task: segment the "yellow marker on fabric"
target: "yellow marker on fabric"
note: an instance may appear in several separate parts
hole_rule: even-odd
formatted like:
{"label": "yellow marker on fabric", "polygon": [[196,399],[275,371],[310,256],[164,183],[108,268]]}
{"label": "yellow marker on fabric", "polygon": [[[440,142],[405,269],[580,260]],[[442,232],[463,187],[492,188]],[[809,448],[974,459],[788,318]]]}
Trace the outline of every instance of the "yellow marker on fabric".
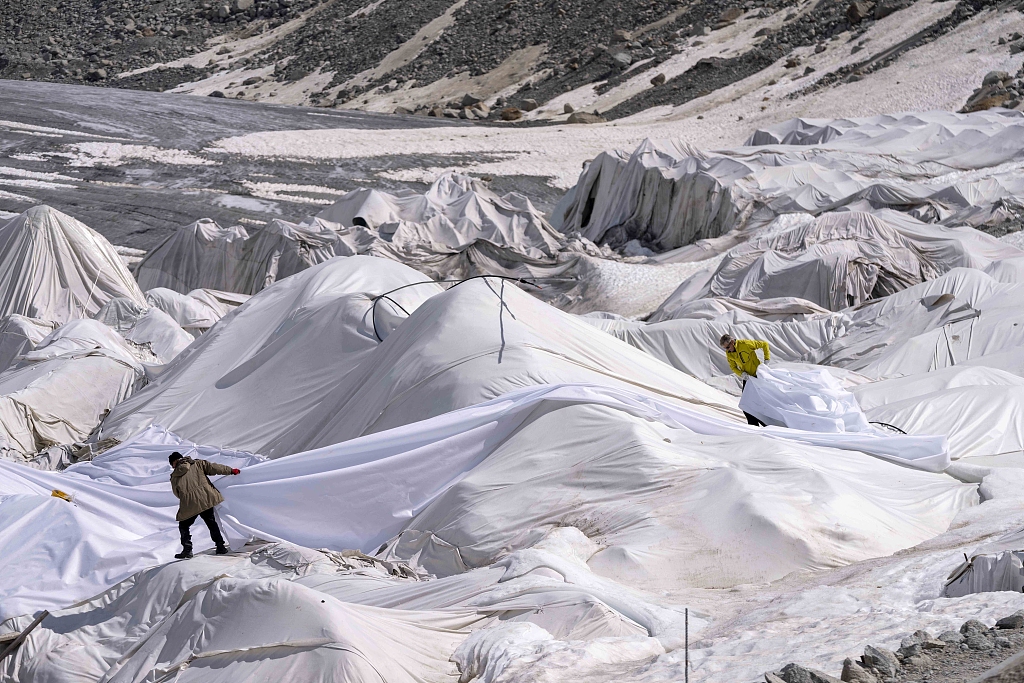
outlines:
{"label": "yellow marker on fabric", "polygon": [[71,495],[58,489],[53,489],[50,496],[62,499],[68,502],[73,502]]}

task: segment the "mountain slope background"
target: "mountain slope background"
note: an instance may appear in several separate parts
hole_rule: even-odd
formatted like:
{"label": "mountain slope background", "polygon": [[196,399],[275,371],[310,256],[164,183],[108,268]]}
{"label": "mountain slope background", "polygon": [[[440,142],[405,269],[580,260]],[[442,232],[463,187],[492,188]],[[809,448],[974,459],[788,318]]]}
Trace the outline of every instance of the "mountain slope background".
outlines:
{"label": "mountain slope background", "polygon": [[[964,73],[965,81],[955,96],[960,106],[981,83],[975,52],[995,47],[1010,63],[1024,45],[1018,4],[993,0],[813,0],[804,2],[789,0],[589,0],[317,0],[137,1],[44,0],[6,3],[0,9],[0,77],[101,85],[306,105],[467,118],[563,121],[579,111],[612,120],[682,106],[781,67],[771,85],[793,86],[782,97],[800,98],[837,85],[867,79],[979,17],[993,24],[984,45],[962,46],[947,52],[942,68]],[[1019,91],[985,102],[990,106],[1019,106]]]}

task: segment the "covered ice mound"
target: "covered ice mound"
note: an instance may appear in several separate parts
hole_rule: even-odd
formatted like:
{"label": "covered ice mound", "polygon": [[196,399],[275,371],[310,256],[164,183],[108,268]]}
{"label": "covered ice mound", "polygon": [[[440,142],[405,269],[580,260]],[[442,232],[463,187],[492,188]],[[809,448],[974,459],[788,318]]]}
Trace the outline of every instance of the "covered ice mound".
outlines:
{"label": "covered ice mound", "polygon": [[578,232],[595,243],[608,243],[618,247],[635,238],[659,251],[670,250],[706,238],[717,237],[735,228],[744,221],[750,208],[750,198],[734,188],[736,180],[750,174],[754,168],[740,160],[705,153],[683,141],[646,139],[630,156],[618,150],[602,153],[585,167],[576,186],[563,197],[553,213],[553,224],[565,233]]}
{"label": "covered ice mound", "polygon": [[845,312],[850,320],[846,333],[829,342],[811,354],[808,360],[857,371],[873,378],[906,376],[963,364],[990,366],[1018,372],[1024,365],[1021,349],[1024,342],[1024,316],[1019,303],[1024,295],[1024,285],[997,282],[980,270],[957,268],[940,277],[878,300],[871,301]]}
{"label": "covered ice mound", "polygon": [[[333,222],[356,251],[400,261],[437,280],[458,280],[484,275],[539,279],[544,287],[531,289],[534,295],[565,310],[585,312],[603,304],[602,299],[619,294],[622,276],[636,279],[641,274],[614,268],[651,269],[642,265],[611,263],[610,273],[603,260],[619,256],[577,236],[568,238],[554,230],[526,196],[513,192],[499,197],[481,182],[466,176],[445,172],[422,194],[393,195],[366,189],[354,190],[320,213],[315,220]],[[645,314],[665,295],[655,295],[655,301],[635,303]],[[645,272],[647,286],[666,288]],[[671,267],[662,269],[668,279],[680,279]]]}
{"label": "covered ice mound", "polygon": [[188,333],[174,320],[159,308],[141,306],[129,299],[119,297],[107,302],[94,318],[117,332],[126,340],[140,348],[151,352],[156,363],[165,364],[171,361],[193,341],[193,336]]}
{"label": "covered ice mound", "polygon": [[834,311],[888,295],[937,276],[949,268],[892,226],[874,215],[860,212],[827,213],[814,219],[795,221],[795,225],[782,225],[729,250],[717,268],[709,273],[696,276],[679,288],[670,301],[718,296],[752,300],[782,297],[797,297]]}
{"label": "covered ice mound", "polygon": [[145,303],[142,292],[114,249],[103,237],[79,221],[48,206],[36,206],[0,225],[0,317],[14,314],[61,323],[77,318],[91,317],[112,297],[124,297],[141,304]]}
{"label": "covered ice mound", "polygon": [[650,323],[611,319],[583,318],[588,323],[610,334],[680,370],[703,380],[719,378],[729,383],[716,383],[715,386],[732,386],[738,390],[738,383],[718,343],[722,335],[728,333],[737,338],[766,340],[771,346],[773,360],[786,361],[800,361],[830,341],[844,334],[848,320],[844,314],[828,313],[805,320],[779,321],[768,321],[740,314],[738,307],[734,312],[710,318],[683,318]]}
{"label": "covered ice mound", "polygon": [[686,302],[680,302],[671,298],[665,301],[646,321],[656,323],[674,319],[711,320],[721,317],[731,317],[737,320],[753,319],[774,322],[787,322],[807,320],[835,315],[831,311],[809,301],[795,297],[768,298],[757,301],[748,301],[726,297],[713,297]]}
{"label": "covered ice mound", "polygon": [[[125,582],[65,610],[52,609],[51,614],[5,664],[6,673],[15,680],[44,679],[58,683],[107,680],[122,681],[160,680],[164,673],[181,680],[220,681],[267,680],[279,681],[318,680],[358,683],[365,681],[456,681],[458,675],[449,657],[467,634],[467,628],[494,619],[488,611],[466,606],[442,611],[400,605],[387,609],[332,595],[333,590],[319,590],[317,583],[402,590],[402,583],[373,565],[360,569],[355,577],[322,553],[285,544],[271,544],[247,553],[224,557],[199,555],[190,562],[175,562],[137,572]],[[0,621],[0,634],[25,628],[30,616]],[[59,503],[69,516],[75,508],[57,499],[40,497],[38,513]],[[27,503],[33,496],[20,495],[17,502]],[[474,592],[487,593],[485,585]]]}
{"label": "covered ice mound", "polygon": [[1024,592],[1024,530],[1017,530],[976,548],[957,568],[949,575],[943,589],[943,596],[954,598],[976,593],[1000,591]]}
{"label": "covered ice mound", "polygon": [[148,253],[134,270],[141,289],[167,288],[184,294],[203,288],[252,295],[279,280],[338,255],[348,255],[355,252],[339,249],[340,238],[334,231],[315,222],[307,227],[275,219],[250,235],[242,226],[222,227],[210,219],[202,219],[176,231]]}
{"label": "covered ice mound", "polygon": [[[112,410],[95,437],[125,439],[154,423],[192,441],[268,454],[268,444],[289,427],[308,423],[309,413],[347,377],[407,315],[442,288],[413,269],[388,260],[365,256],[335,258],[274,284],[235,309],[185,351],[145,389]],[[374,305],[372,298],[412,283],[426,283],[398,290]]]}
{"label": "covered ice mound", "polygon": [[147,303],[167,314],[185,330],[195,337],[209,329],[219,320],[247,300],[249,295],[206,289],[199,289],[183,294],[167,288],[160,287],[149,290],[145,294]]}
{"label": "covered ice mound", "polygon": [[551,258],[558,252],[563,239],[523,194],[512,193],[499,197],[480,182],[467,176],[445,173],[440,176],[423,195],[411,194],[393,195],[370,189],[361,189],[350,192],[319,214],[318,218],[345,226],[359,226],[372,229],[378,237],[398,253],[410,257],[420,252],[425,256],[431,251],[438,254],[461,252],[481,242],[503,250],[512,250],[532,259]]}
{"label": "covered ice mound", "polygon": [[952,228],[926,224],[905,214],[886,209],[869,213],[847,210],[822,214],[815,218],[807,214],[786,214],[775,219],[765,227],[743,233],[732,233],[708,247],[711,251],[724,250],[717,260],[704,258],[708,266],[689,277],[649,316],[653,322],[683,315],[706,298],[746,299],[749,311],[801,301],[808,305],[838,310],[870,300],[881,298],[956,268],[1004,269],[1024,254],[1014,246],[969,227]]}
{"label": "covered ice mound", "polygon": [[[164,670],[179,678],[198,674],[202,680],[345,681],[457,681],[453,653],[469,632],[498,624],[534,630],[550,641],[553,637],[582,641],[632,636],[632,647],[665,651],[647,634],[663,624],[650,624],[652,616],[680,617],[672,608],[655,606],[590,574],[581,560],[553,546],[567,546],[564,533],[538,545],[516,568],[526,576],[506,576],[505,568],[497,567],[430,582],[405,579],[385,571],[391,565],[365,557],[315,551],[284,543],[268,544],[225,557],[203,556],[142,571],[86,603],[53,613],[6,664],[12,677],[22,680],[29,675],[58,683],[132,674],[127,680],[151,679]],[[0,636],[27,625],[27,615],[0,623]],[[235,628],[235,638],[226,652],[210,653],[214,641],[230,634]],[[601,594],[645,623],[643,627],[602,601]],[[158,648],[164,653],[177,651],[180,667],[152,655]],[[284,637],[266,647],[259,646],[270,628]],[[567,574],[564,580],[541,563],[554,564]],[[705,623],[691,614],[691,634]],[[622,647],[621,642],[603,641],[597,647]],[[577,547],[591,543],[577,531]],[[459,669],[464,675],[472,668],[460,660]]]}
{"label": "covered ice mound", "polygon": [[577,231],[595,242],[620,247],[633,238],[662,252],[736,230],[760,226],[785,213],[819,214],[843,207],[865,211],[895,209],[927,222],[1001,229],[1015,220],[1013,211],[998,210],[1008,203],[1019,206],[1024,198],[1024,181],[1008,163],[1024,159],[1024,147],[1019,144],[1024,126],[1024,117],[1018,112],[994,111],[963,114],[941,112],[833,120],[796,119],[755,133],[742,148],[705,152],[678,140],[643,141],[631,155],[618,151],[601,154],[584,169],[576,186],[563,199],[553,213],[552,225],[566,233]]}
{"label": "covered ice mound", "polygon": [[462,283],[427,301],[381,344],[360,360],[359,367],[319,397],[318,405],[259,452],[274,457],[325,446],[425,419],[489,400],[516,389],[544,384],[583,383],[630,388],[675,401],[715,415],[739,420],[735,399],[594,328],[577,317],[561,311],[498,279],[482,278]]}
{"label": "covered ice mound", "polygon": [[18,356],[30,351],[59,325],[55,322],[36,319],[16,314],[12,314],[0,320],[0,373],[14,364]]}
{"label": "covered ice mound", "polygon": [[955,365],[936,370],[859,385],[851,389],[870,420],[894,426],[908,433],[945,435],[949,442],[951,459],[970,458],[972,464],[1024,463],[1024,378],[993,367]]}
{"label": "covered ice mound", "polygon": [[797,569],[820,569],[893,553],[944,531],[958,510],[976,499],[973,489],[946,476],[910,470],[858,453],[777,441],[759,435],[708,436],[671,428],[603,405],[539,405],[508,438],[497,445],[485,460],[413,518],[388,549],[393,557],[414,560],[440,576],[491,564],[512,549],[528,547],[554,527],[576,526],[601,548],[586,562],[595,573],[626,584],[653,590],[682,586],[718,587],[770,581]]}
{"label": "covered ice mound", "polygon": [[83,319],[67,323],[46,337],[31,351],[19,357],[18,364],[0,374],[0,457],[25,461],[46,447],[83,441],[99,423],[104,414],[132,393],[136,382],[143,374],[143,369],[133,351],[118,334],[98,321]]}

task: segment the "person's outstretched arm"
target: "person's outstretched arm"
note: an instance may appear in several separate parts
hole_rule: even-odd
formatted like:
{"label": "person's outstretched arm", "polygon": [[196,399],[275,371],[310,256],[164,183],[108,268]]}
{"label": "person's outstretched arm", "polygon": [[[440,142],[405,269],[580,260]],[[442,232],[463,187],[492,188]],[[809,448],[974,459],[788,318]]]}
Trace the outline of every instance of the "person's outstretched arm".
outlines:
{"label": "person's outstretched arm", "polygon": [[770,352],[770,348],[769,344],[765,341],[761,340],[755,340],[754,343],[756,348],[759,348],[763,350],[764,358],[765,362],[769,361],[771,356]]}
{"label": "person's outstretched arm", "polygon": [[234,473],[232,469],[228,466],[210,462],[203,460],[196,461],[201,464],[204,472],[208,475],[230,475]]}

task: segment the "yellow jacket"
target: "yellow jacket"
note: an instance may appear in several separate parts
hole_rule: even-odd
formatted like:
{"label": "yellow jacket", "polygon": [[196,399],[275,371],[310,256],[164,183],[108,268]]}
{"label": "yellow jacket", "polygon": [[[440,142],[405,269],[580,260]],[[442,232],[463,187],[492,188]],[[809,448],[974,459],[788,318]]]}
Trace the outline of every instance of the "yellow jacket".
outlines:
{"label": "yellow jacket", "polygon": [[761,362],[755,351],[762,348],[765,362],[770,360],[770,350],[767,342],[760,340],[737,339],[735,343],[736,352],[726,352],[729,365],[733,372],[739,376],[745,373],[752,376],[756,376],[757,370]]}

